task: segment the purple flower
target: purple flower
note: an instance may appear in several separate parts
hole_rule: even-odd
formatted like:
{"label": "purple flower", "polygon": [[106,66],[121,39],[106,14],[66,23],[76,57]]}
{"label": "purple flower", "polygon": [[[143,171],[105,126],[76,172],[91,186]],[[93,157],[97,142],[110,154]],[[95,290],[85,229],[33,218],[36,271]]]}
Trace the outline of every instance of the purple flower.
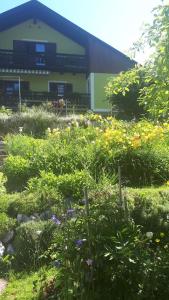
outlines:
{"label": "purple flower", "polygon": [[76,240],[75,243],[78,248],[79,248],[84,244],[82,243],[86,242],[86,239],[78,239],[80,240]]}
{"label": "purple flower", "polygon": [[51,219],[55,224],[60,225],[61,223],[61,221],[55,216],[57,215],[52,215]]}

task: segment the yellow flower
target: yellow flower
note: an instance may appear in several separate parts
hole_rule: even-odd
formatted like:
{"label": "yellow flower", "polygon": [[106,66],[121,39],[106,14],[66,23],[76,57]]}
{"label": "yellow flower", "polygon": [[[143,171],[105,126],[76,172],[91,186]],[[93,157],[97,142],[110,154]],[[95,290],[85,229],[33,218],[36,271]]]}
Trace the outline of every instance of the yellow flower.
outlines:
{"label": "yellow flower", "polygon": [[155,239],[156,244],[157,243],[160,243],[160,239],[156,238],[158,239]]}

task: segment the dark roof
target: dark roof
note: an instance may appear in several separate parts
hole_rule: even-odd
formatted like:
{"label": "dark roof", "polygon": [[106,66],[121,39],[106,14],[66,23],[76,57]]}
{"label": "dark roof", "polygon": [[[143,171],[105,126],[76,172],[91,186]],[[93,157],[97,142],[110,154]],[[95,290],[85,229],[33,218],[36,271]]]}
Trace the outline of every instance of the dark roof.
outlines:
{"label": "dark roof", "polygon": [[[0,14],[0,31],[3,31],[19,24],[29,19],[35,18],[40,20],[44,22],[48,25],[79,44],[86,48],[86,51],[89,56],[90,64],[90,71],[93,72],[118,73],[119,71],[126,70],[132,67],[135,63],[122,53],[101,40],[97,38],[73,23],[36,0],[31,0],[21,5]],[[99,67],[101,61],[103,67]]]}

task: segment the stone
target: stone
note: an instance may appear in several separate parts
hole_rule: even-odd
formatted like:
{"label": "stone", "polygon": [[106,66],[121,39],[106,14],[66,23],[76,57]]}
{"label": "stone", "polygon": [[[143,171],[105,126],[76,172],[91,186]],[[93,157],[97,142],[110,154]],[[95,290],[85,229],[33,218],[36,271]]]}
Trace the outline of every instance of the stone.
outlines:
{"label": "stone", "polygon": [[1,258],[4,254],[5,250],[5,248],[2,242],[0,240],[0,256]]}
{"label": "stone", "polygon": [[30,217],[31,222],[32,221],[36,221],[37,219],[38,218],[32,215]]}
{"label": "stone", "polygon": [[6,249],[6,252],[11,255],[15,253],[14,249],[12,244],[9,244]]}
{"label": "stone", "polygon": [[12,230],[8,232],[7,232],[2,240],[2,241],[4,244],[8,243],[13,239],[14,235],[14,231]]}
{"label": "stone", "polygon": [[31,220],[30,217],[29,217],[26,215],[22,214],[18,214],[17,216],[17,220],[19,223],[23,222],[23,223],[27,222]]}
{"label": "stone", "polygon": [[0,279],[0,294],[2,294],[6,287],[8,283],[6,280],[2,279]]}
{"label": "stone", "polygon": [[38,213],[34,213],[33,216],[37,219],[41,218],[40,217]]}
{"label": "stone", "polygon": [[25,223],[30,221],[31,220],[30,217],[29,217],[26,215],[22,215],[22,222]]}
{"label": "stone", "polygon": [[18,214],[17,216],[17,220],[19,223],[22,222],[22,214]]}

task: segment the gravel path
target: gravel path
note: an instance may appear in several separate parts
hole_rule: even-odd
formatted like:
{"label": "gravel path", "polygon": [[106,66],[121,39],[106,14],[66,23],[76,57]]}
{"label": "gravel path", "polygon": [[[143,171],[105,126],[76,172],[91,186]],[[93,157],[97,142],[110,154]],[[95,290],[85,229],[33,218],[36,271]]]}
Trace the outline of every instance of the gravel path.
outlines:
{"label": "gravel path", "polygon": [[6,287],[7,285],[7,281],[3,279],[0,279],[0,294],[2,294],[2,293]]}

